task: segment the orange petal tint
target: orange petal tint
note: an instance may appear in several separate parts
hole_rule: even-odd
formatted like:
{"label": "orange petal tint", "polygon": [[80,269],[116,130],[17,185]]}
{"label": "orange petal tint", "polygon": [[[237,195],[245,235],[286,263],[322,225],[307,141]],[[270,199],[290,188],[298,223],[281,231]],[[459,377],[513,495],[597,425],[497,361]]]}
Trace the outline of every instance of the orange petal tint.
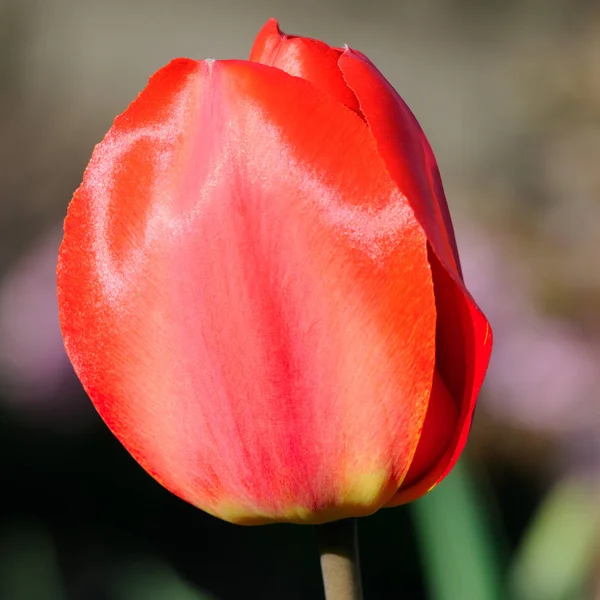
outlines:
{"label": "orange petal tint", "polygon": [[[60,318],[67,351],[85,388],[107,425],[148,472],[178,496],[223,519],[247,524],[275,521],[314,522],[373,512],[393,497],[410,467],[429,402],[440,334],[426,233],[414,214],[423,210],[389,175],[374,137],[363,120],[340,104],[339,94],[274,68],[253,62],[180,60],[160,70],[99,144],[69,208],[58,268]],[[436,281],[466,328],[470,324],[468,310],[442,268]],[[463,367],[465,381],[474,366]],[[464,361],[475,355],[465,350]]]}

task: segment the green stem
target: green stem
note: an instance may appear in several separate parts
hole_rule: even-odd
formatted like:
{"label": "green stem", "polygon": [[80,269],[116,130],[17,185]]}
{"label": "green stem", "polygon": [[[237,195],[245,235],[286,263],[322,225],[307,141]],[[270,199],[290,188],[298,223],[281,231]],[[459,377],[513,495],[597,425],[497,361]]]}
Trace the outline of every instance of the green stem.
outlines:
{"label": "green stem", "polygon": [[339,521],[318,525],[317,530],[321,559],[321,564],[326,600],[363,600],[360,573],[360,567],[358,550],[357,519],[345,519]]}

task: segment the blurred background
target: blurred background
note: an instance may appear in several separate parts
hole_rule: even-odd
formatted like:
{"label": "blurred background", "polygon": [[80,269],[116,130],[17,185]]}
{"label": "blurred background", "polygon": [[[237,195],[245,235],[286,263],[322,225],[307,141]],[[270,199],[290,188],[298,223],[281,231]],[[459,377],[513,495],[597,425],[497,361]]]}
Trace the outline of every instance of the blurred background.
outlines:
{"label": "blurred background", "polygon": [[311,527],[275,526],[242,529],[218,521],[172,497],[139,468],[101,422],[79,386],[62,348],[55,295],[55,264],[65,210],[94,146],[155,71],[174,57],[246,58],[256,33],[269,16],[277,17],[284,30],[358,48],[375,62],[416,113],[436,152],[454,219],[467,283],[495,329],[495,349],[464,461],[440,487],[411,507],[383,511],[360,522],[364,581],[367,599],[440,600],[600,600],[600,3],[594,0],[368,0],[254,0],[0,0],[0,600],[211,600],[323,598],[314,535]]}

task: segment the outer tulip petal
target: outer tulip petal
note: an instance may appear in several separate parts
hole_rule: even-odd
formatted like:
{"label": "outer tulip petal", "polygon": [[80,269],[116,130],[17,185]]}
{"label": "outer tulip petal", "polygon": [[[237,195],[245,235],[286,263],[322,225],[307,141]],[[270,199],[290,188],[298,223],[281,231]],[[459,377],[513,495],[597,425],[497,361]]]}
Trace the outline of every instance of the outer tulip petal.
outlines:
{"label": "outer tulip petal", "polygon": [[360,113],[359,103],[355,95],[345,82],[338,64],[342,51],[331,47],[318,40],[285,34],[280,29],[275,19],[270,19],[258,34],[250,54],[250,60],[281,69],[291,75],[299,77],[310,82],[316,87],[331,94],[346,106],[355,112]]}
{"label": "outer tulip petal", "polygon": [[339,65],[346,81],[359,100],[361,110],[365,117],[376,141],[380,153],[392,177],[408,200],[433,247],[445,266],[460,275],[460,266],[453,228],[436,161],[430,146],[418,122],[406,104],[375,66],[362,53],[347,48],[339,60]]}
{"label": "outer tulip petal", "polygon": [[[412,501],[422,496],[438,484],[451,470],[462,453],[470,430],[473,413],[478,395],[487,369],[492,347],[492,333],[489,324],[482,313],[463,286],[459,286],[442,264],[431,248],[430,259],[434,281],[438,319],[436,342],[438,352],[436,367],[451,394],[459,403],[459,414],[454,434],[446,452],[435,467],[423,477],[415,482],[409,470],[406,482],[387,505],[394,506]],[[421,453],[418,446],[416,456]]]}
{"label": "outer tulip petal", "polygon": [[[107,425],[148,472],[180,497],[226,520],[248,523],[275,521],[316,522],[373,512],[392,498],[409,469],[429,402],[435,363],[436,311],[426,238],[411,205],[390,179],[365,121],[304,80],[256,63],[177,60],[158,72],[99,145],[70,206],[58,266],[60,318],[67,351],[84,386]],[[453,300],[454,288],[443,281],[446,272],[442,267],[442,289]]]}
{"label": "outer tulip petal", "polygon": [[[434,281],[438,317],[436,369],[450,393],[457,403],[458,421],[455,432],[446,452],[428,473],[423,468],[420,456],[431,458],[431,454],[418,447],[414,465],[409,472],[403,486],[388,505],[392,506],[416,499],[437,484],[452,468],[465,445],[477,397],[487,366],[491,350],[491,331],[488,323],[463,284],[455,237],[436,161],[427,139],[411,111],[385,78],[365,56],[354,50],[347,49],[340,58],[339,64],[346,81],[359,100],[361,110],[377,144],[381,156],[390,174],[410,204],[431,245],[430,260]],[[440,411],[430,410],[424,428],[424,434],[431,430],[437,433],[422,436],[420,447],[427,447],[432,437],[445,437],[447,430],[440,425]]]}
{"label": "outer tulip petal", "polygon": [[439,372],[435,370],[432,391],[425,419],[416,451],[409,470],[402,484],[403,488],[413,485],[431,472],[439,463],[446,453],[453,440],[457,428],[459,415],[457,404],[452,396]]}

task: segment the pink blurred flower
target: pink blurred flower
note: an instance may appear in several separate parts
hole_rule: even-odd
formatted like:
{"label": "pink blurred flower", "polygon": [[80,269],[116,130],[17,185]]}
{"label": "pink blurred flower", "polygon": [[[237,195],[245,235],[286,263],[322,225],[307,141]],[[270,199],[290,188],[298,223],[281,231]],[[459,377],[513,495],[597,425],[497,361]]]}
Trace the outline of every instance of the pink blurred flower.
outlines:
{"label": "pink blurred flower", "polygon": [[59,227],[34,242],[30,249],[15,263],[0,282],[0,379],[7,392],[2,398],[11,410],[27,420],[43,424],[73,427],[81,426],[84,415],[90,414],[87,403],[76,401],[78,384],[64,350],[58,322],[55,265],[62,232]]}
{"label": "pink blurred flower", "polygon": [[495,346],[485,387],[487,393],[481,403],[494,414],[514,420],[529,428],[567,434],[575,430],[598,428],[600,424],[597,397],[600,381],[598,348],[584,338],[568,323],[541,314],[535,304],[531,281],[535,274],[527,272],[527,264],[513,259],[500,240],[485,232],[471,231],[460,231],[461,249],[465,279],[474,296],[489,318],[495,333]]}

